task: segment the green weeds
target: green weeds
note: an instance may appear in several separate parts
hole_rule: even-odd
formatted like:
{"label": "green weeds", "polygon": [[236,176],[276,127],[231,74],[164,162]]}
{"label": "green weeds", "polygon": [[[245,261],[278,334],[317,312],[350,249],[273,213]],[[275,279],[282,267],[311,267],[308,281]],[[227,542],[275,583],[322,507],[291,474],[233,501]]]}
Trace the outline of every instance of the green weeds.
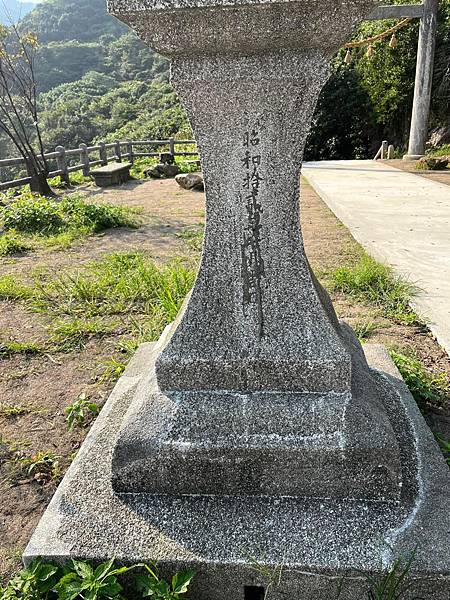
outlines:
{"label": "green weeds", "polygon": [[366,302],[378,308],[384,316],[403,324],[416,324],[420,321],[409,305],[411,299],[417,291],[415,286],[394,274],[391,268],[376,261],[367,254],[363,254],[357,263],[351,266],[343,266],[331,271],[327,275],[332,289],[349,295],[357,300]]}
{"label": "green weeds", "polygon": [[363,321],[357,323],[352,327],[359,340],[362,341],[369,339],[376,333],[380,326],[376,323],[371,321]]}
{"label": "green weeds", "polygon": [[423,412],[427,412],[431,408],[437,409],[446,408],[450,408],[450,381],[447,373],[435,373],[426,369],[420,360],[414,356],[391,350],[390,355],[401,374],[417,403]]}
{"label": "green weeds", "polygon": [[25,355],[23,356],[40,354],[43,350],[38,345],[34,343],[28,342],[6,341],[0,340],[0,358],[7,358],[16,355]]}
{"label": "green weeds", "polygon": [[370,600],[399,600],[407,597],[411,588],[412,582],[409,577],[414,559],[415,561],[416,551],[410,553],[409,557],[396,559],[389,570],[384,574],[378,577],[368,577],[369,589],[367,598]]}
{"label": "green weeds", "polygon": [[157,332],[161,332],[166,323],[174,319],[186,294],[192,286],[194,279],[194,273],[179,261],[174,261],[165,266],[159,267],[139,252],[124,252],[110,255],[80,271],[73,273],[64,273],[52,279],[43,276],[37,283],[32,304],[36,309],[57,316],[75,316],[88,318],[102,316],[108,316],[142,314],[150,316]]}
{"label": "green weeds", "polygon": [[[36,560],[28,568],[24,569],[15,575],[4,588],[0,588],[0,600],[121,600],[151,597],[155,600],[183,600],[195,573],[194,571],[188,571],[175,574],[169,583],[160,577],[156,568],[152,565],[137,564],[129,567],[116,565],[113,558],[95,567],[89,562],[72,560],[69,564],[62,566]],[[131,595],[124,596],[120,577],[138,568],[146,572],[134,577]]]}
{"label": "green weeds", "polygon": [[82,349],[90,339],[107,335],[114,331],[114,323],[109,323],[101,318],[84,319],[79,317],[68,318],[56,320],[50,327],[50,339],[55,345],[57,350],[66,352],[76,349]]}
{"label": "green weeds", "polygon": [[[167,324],[175,319],[186,295],[194,283],[195,271],[188,265],[178,259],[160,267],[141,252],[126,252],[112,254],[88,265],[78,271],[68,271],[56,274],[47,270],[35,271],[33,285],[26,285],[11,276],[0,277],[0,299],[12,299],[20,301],[29,309],[44,314],[52,320],[48,327],[49,341],[45,345],[46,351],[65,352],[83,348],[88,341],[94,338],[115,335],[119,337],[115,345],[118,356],[111,357],[103,364],[104,370],[101,380],[112,380],[121,375],[130,357],[141,343],[158,339]],[[0,354],[7,356],[20,352],[29,354],[43,350],[32,344],[21,344],[10,342],[0,345]]]}
{"label": "green weeds", "polygon": [[24,453],[17,459],[22,471],[25,471],[28,476],[33,478],[37,483],[45,484],[60,478],[62,474],[59,459],[53,451],[42,451],[32,455]]}
{"label": "green weeds", "polygon": [[201,252],[202,248],[204,232],[203,233],[203,226],[201,229],[197,228],[185,228],[177,234],[177,237],[184,240],[189,249],[195,252]]}
{"label": "green weeds", "polygon": [[33,288],[17,280],[14,276],[10,275],[0,276],[0,300],[25,300],[31,298],[33,295]]}
{"label": "green weeds", "polygon": [[67,426],[70,432],[75,426],[84,427],[91,423],[99,414],[99,408],[97,404],[90,401],[88,397],[83,393],[70,405],[65,409]]}
{"label": "green weeds", "polygon": [[0,416],[5,418],[20,416],[34,412],[34,410],[27,407],[20,405],[8,405],[0,402]]}

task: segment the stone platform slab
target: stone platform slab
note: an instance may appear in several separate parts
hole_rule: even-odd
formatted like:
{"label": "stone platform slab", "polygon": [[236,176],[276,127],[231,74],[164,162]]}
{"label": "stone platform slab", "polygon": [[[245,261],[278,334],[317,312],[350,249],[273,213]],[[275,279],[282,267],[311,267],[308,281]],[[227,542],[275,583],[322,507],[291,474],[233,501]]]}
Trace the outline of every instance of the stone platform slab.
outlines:
{"label": "stone platform slab", "polygon": [[143,344],[117,385],[56,493],[25,551],[24,560],[28,562],[37,556],[60,561],[71,557],[99,561],[111,557],[128,563],[152,560],[158,563],[163,573],[171,574],[176,570],[193,567],[198,573],[189,596],[192,600],[247,600],[254,591],[250,587],[267,588],[268,581],[254,566],[256,561],[276,571],[282,566],[281,583],[269,591],[272,600],[290,599],[333,600],[343,582],[340,600],[360,600],[366,596],[366,574],[385,570],[394,559],[417,548],[413,569],[415,584],[410,595],[437,600],[450,600],[450,473],[435,442],[414,401],[382,346],[365,346],[369,365],[391,381],[398,393],[398,410],[414,433],[417,473],[410,474],[417,482],[417,491],[412,502],[391,503],[283,497],[179,496],[140,494],[114,494],[111,484],[111,462],[117,433],[141,380],[147,373],[154,351],[153,344]]}

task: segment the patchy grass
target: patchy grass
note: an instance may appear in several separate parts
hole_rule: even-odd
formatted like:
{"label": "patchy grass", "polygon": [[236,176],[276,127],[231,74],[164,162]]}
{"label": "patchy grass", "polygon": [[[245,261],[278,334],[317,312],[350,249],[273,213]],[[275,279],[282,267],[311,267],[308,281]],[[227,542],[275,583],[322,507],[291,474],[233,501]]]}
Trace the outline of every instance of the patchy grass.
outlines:
{"label": "patchy grass", "polygon": [[203,243],[204,232],[203,225],[199,225],[194,228],[192,227],[187,227],[177,234],[177,237],[181,239],[186,242],[187,247],[191,250],[195,252],[201,252]]}
{"label": "patchy grass", "polygon": [[415,356],[402,353],[398,351],[391,350],[390,354],[395,364],[399,370],[405,382],[422,411],[426,413],[431,409],[444,409],[448,411],[450,408],[450,380],[447,374],[443,372],[437,373],[431,371],[425,368],[422,362]]}
{"label": "patchy grass", "polygon": [[4,358],[19,354],[22,355],[33,355],[40,354],[42,351],[41,347],[34,343],[26,342],[19,342],[11,340],[8,341],[0,340],[0,358]]}
{"label": "patchy grass", "polygon": [[32,245],[21,237],[19,233],[18,235],[13,229],[9,232],[4,234],[0,237],[0,256],[4,256],[22,253],[27,251],[31,249]]}
{"label": "patchy grass", "polygon": [[127,207],[104,204],[89,203],[79,195],[66,196],[62,200],[50,199],[24,192],[19,196],[10,200],[6,205],[0,208],[0,222],[6,233],[3,237],[5,241],[0,244],[0,254],[10,254],[20,249],[31,249],[36,247],[67,248],[75,241],[107,229],[122,227],[137,227],[138,223],[136,217],[137,211]]}
{"label": "patchy grass", "polygon": [[353,264],[339,267],[326,273],[326,277],[332,290],[347,294],[354,298],[368,303],[376,307],[386,317],[392,319],[398,323],[411,325],[420,323],[420,319],[410,307],[410,300],[417,292],[417,287],[395,274],[391,268],[375,260],[364,252],[358,261]]}
{"label": "patchy grass", "polygon": [[357,323],[352,327],[355,333],[360,341],[364,341],[371,338],[378,330],[380,327],[380,325],[372,321],[362,321]]}
{"label": "patchy grass", "polygon": [[114,331],[115,324],[107,321],[101,318],[85,319],[77,317],[72,318],[58,319],[50,326],[49,330],[51,342],[55,344],[58,351],[69,351],[83,348],[90,339],[106,335]]}
{"label": "patchy grass", "polygon": [[53,278],[42,277],[37,283],[34,292],[33,304],[36,309],[56,316],[76,316],[84,318],[106,316],[143,314],[151,317],[153,323],[159,323],[155,330],[161,332],[166,323],[174,319],[186,294],[192,286],[195,273],[180,261],[175,261],[160,267],[140,252],[125,252],[112,254],[91,264],[81,271],[63,273]]}
{"label": "patchy grass", "polygon": [[34,412],[34,410],[30,408],[20,405],[8,405],[0,402],[0,416],[5,418],[20,416]]}
{"label": "patchy grass", "polygon": [[0,300],[24,300],[30,298],[33,294],[33,288],[16,279],[13,275],[5,275],[0,277]]}
{"label": "patchy grass", "polygon": [[[190,265],[179,260],[175,260],[163,266],[159,266],[142,252],[124,252],[109,255],[88,265],[80,270],[57,273],[47,270],[39,270],[34,273],[34,285],[27,286],[11,276],[0,277],[0,298],[20,300],[28,308],[51,317],[51,323],[48,328],[49,340],[45,346],[57,352],[65,352],[83,348],[90,339],[115,335],[118,339],[115,343],[115,355],[103,364],[103,379],[115,379],[121,375],[129,359],[141,343],[158,339],[166,325],[174,320],[186,295],[192,287],[195,277],[195,272]],[[8,356],[14,353],[32,354],[43,350],[32,344],[19,344],[15,342],[5,342],[0,348],[0,355]]]}

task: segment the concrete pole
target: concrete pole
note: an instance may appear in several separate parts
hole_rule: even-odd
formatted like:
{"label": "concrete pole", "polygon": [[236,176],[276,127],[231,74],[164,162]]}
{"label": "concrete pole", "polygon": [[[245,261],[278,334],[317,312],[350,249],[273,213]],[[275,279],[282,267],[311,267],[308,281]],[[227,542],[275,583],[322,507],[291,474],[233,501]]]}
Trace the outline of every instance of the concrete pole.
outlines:
{"label": "concrete pole", "polygon": [[415,160],[424,155],[427,138],[432,86],[437,24],[438,0],[423,0],[424,13],[420,23],[414,98],[408,152],[403,158],[407,160]]}

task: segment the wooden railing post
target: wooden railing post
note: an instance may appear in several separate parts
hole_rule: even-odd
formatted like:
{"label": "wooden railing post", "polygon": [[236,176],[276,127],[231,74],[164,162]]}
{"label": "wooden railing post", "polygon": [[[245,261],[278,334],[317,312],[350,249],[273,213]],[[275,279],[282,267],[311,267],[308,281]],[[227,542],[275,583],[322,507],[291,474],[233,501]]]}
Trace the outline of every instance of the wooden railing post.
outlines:
{"label": "wooden railing post", "polygon": [[174,158],[172,159],[175,160],[175,145],[173,137],[169,138],[169,151],[170,155]]}
{"label": "wooden railing post", "polygon": [[388,160],[390,160],[394,159],[395,155],[395,149],[394,145],[390,144],[388,148],[387,155]]}
{"label": "wooden railing post", "polygon": [[80,149],[80,162],[83,166],[82,171],[84,176],[87,177],[89,176],[90,172],[88,148],[87,145],[82,143],[79,147]]}
{"label": "wooden railing post", "polygon": [[120,141],[117,140],[115,143],[115,152],[116,158],[118,162],[122,162],[121,147]]}
{"label": "wooden railing post", "polygon": [[134,162],[133,149],[133,145],[131,140],[127,140],[126,144],[127,146],[127,150],[128,158],[129,162],[133,164]]}
{"label": "wooden railing post", "polygon": [[70,184],[70,177],[69,175],[67,161],[65,148],[62,146],[57,146],[55,150],[58,154],[56,159],[57,165],[58,170],[61,171],[60,177],[60,181],[67,184]]}
{"label": "wooden railing post", "polygon": [[381,150],[381,160],[385,160],[387,157],[388,149],[388,145],[389,147],[388,141],[384,140],[382,143]]}
{"label": "wooden railing post", "polygon": [[108,164],[107,151],[105,144],[105,142],[99,142],[99,155],[101,162],[101,164],[105,166],[106,165]]}

